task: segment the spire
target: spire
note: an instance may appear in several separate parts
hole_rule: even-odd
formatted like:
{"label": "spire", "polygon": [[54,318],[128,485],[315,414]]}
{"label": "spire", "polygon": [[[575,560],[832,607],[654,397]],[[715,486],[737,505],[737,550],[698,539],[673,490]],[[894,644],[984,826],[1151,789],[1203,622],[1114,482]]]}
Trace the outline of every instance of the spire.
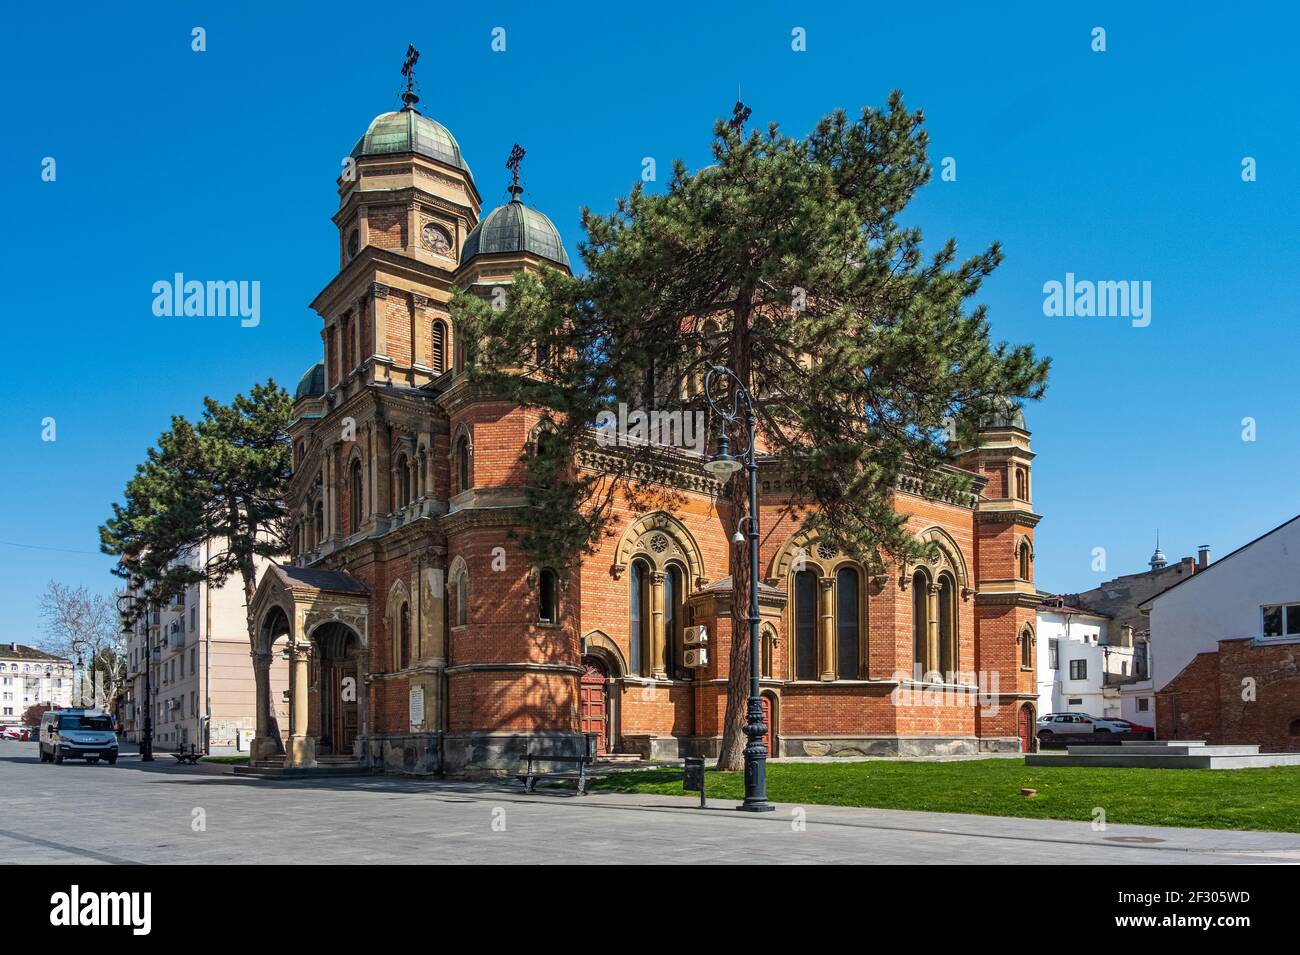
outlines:
{"label": "spire", "polygon": [[512,197],[512,202],[516,202],[523,189],[519,184],[519,168],[526,151],[517,142],[513,147],[505,166],[512,171],[512,181],[508,189]]}
{"label": "spire", "polygon": [[1150,560],[1149,565],[1152,571],[1162,569],[1167,566],[1167,560],[1160,548],[1159,541],[1159,531],[1157,529],[1155,550]]}
{"label": "spire", "polygon": [[404,105],[403,110],[419,112],[414,108],[420,97],[414,92],[414,69],[420,55],[418,50],[412,44],[408,44],[408,49],[401,72],[406,79],[406,90],[400,95]]}

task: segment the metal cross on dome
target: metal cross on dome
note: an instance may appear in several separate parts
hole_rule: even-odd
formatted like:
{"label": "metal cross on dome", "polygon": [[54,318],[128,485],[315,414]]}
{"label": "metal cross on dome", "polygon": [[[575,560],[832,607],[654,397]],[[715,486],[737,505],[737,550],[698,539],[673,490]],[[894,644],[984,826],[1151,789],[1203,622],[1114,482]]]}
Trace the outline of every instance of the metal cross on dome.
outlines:
{"label": "metal cross on dome", "polygon": [[417,102],[419,98],[414,91],[414,69],[421,53],[409,42],[401,72],[407,82],[406,88],[401,97],[408,107]]}
{"label": "metal cross on dome", "polygon": [[743,128],[744,124],[752,114],[752,110],[739,99],[738,99],[733,109],[733,117],[727,124],[739,133]]}
{"label": "metal cross on dome", "polygon": [[510,193],[516,196],[523,190],[519,185],[519,167],[525,155],[525,151],[518,143],[514,144],[509,157],[506,163],[506,167],[511,170],[512,176],[512,182],[509,188]]}

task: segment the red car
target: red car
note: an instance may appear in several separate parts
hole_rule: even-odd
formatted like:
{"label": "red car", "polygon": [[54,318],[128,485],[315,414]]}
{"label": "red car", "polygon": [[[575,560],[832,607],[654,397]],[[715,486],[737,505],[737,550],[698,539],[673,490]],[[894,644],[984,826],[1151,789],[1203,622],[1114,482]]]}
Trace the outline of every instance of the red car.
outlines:
{"label": "red car", "polygon": [[1154,731],[1153,727],[1137,724],[1127,720],[1119,719],[1110,719],[1111,723],[1121,724],[1127,727],[1125,734],[1125,738],[1137,740],[1150,740],[1154,739]]}

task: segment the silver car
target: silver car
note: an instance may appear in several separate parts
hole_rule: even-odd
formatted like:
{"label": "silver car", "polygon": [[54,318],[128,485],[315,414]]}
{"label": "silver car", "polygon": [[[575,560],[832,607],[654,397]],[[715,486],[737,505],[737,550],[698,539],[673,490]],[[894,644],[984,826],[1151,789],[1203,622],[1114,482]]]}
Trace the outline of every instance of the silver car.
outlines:
{"label": "silver car", "polygon": [[111,715],[99,711],[83,709],[49,710],[42,715],[39,734],[39,752],[41,762],[63,763],[67,758],[82,759],[95,764],[102,758],[111,765],[118,760],[118,744]]}
{"label": "silver car", "polygon": [[1074,742],[1078,743],[1107,741],[1114,737],[1127,733],[1127,727],[1118,722],[1095,718],[1086,713],[1050,713],[1037,721],[1037,736],[1042,744]]}

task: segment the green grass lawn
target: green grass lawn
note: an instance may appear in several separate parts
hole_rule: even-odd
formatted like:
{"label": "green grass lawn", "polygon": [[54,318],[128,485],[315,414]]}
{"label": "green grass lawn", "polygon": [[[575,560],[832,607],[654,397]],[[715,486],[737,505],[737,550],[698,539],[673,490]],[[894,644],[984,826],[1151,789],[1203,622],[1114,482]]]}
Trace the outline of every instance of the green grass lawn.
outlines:
{"label": "green grass lawn", "polygon": [[[1055,767],[1026,767],[1018,758],[944,762],[768,763],[768,796],[775,802],[817,804],[1087,821],[1094,819],[1094,807],[1103,807],[1107,824],[1139,824],[1228,829],[1300,832],[1300,767],[1276,767],[1225,771]],[[594,791],[684,795],[680,768],[615,773],[591,784]],[[743,794],[743,774],[708,771],[706,787],[710,799],[740,799]],[[1021,788],[1036,788],[1038,795],[1028,798],[1018,794]]]}
{"label": "green grass lawn", "polygon": [[240,764],[247,763],[250,758],[246,755],[229,755],[225,756],[206,756],[202,757],[201,761],[206,762],[229,764]]}

